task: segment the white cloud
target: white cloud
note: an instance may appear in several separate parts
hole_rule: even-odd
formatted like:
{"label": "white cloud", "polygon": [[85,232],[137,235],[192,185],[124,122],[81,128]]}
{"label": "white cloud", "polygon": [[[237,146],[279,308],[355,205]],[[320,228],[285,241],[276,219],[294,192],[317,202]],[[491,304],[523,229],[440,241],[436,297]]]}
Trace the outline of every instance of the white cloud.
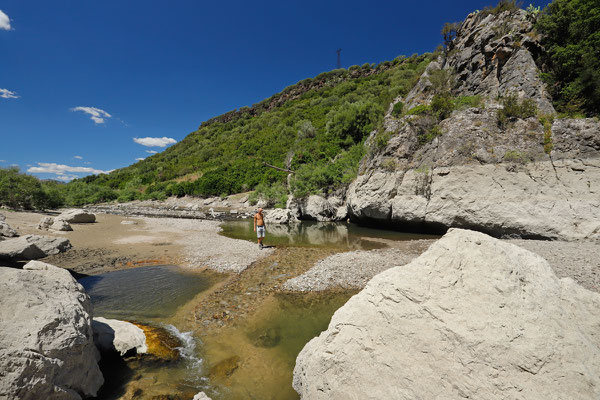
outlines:
{"label": "white cloud", "polygon": [[66,182],[68,182],[74,179],[78,178],[78,176],[76,175],[68,175],[60,173],[57,173],[57,175],[54,179]]}
{"label": "white cloud", "polygon": [[73,157],[76,159],[82,160],[84,158],[82,156],[76,155]]}
{"label": "white cloud", "polygon": [[0,29],[5,30],[12,30],[12,28],[10,24],[10,19],[1,9],[0,11]]}
{"label": "white cloud", "polygon": [[137,158],[134,160],[141,161],[142,161],[146,158]]}
{"label": "white cloud", "polygon": [[27,172],[34,173],[52,173],[56,174],[63,175],[67,172],[76,173],[103,174],[109,173],[112,171],[105,171],[92,168],[88,167],[76,167],[53,163],[42,163],[38,162],[36,167],[32,167],[27,170]]}
{"label": "white cloud", "polygon": [[133,138],[133,142],[149,147],[165,147],[171,144],[177,143],[176,139],[166,137],[158,138],[148,137],[143,138]]}
{"label": "white cloud", "polygon": [[9,99],[12,98],[19,98],[19,96],[14,92],[7,89],[4,89],[0,88],[0,97],[3,98]]}
{"label": "white cloud", "polygon": [[5,160],[0,160],[0,162],[4,163],[8,162]]}
{"label": "white cloud", "polygon": [[91,162],[85,161],[86,162],[82,162],[87,165],[91,165]]}
{"label": "white cloud", "polygon": [[146,150],[147,153],[152,154],[156,154],[159,152],[152,150]]}
{"label": "white cloud", "polygon": [[112,118],[111,114],[101,109],[93,107],[85,107],[80,106],[69,109],[72,111],[81,111],[85,113],[90,115],[90,119],[94,121],[97,124],[101,124],[105,122],[105,118]]}

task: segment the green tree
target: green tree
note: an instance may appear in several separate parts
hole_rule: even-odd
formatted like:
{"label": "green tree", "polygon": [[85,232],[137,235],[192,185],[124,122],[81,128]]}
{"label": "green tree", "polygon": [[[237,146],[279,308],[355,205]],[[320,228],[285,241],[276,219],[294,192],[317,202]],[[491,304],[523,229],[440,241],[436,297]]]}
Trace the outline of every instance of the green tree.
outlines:
{"label": "green tree", "polygon": [[600,111],[600,3],[596,0],[555,0],[543,10],[535,27],[543,34],[542,44],[547,52],[541,56],[541,61],[548,68],[543,76],[549,87],[558,110],[568,112],[584,111],[591,115],[598,115]]}

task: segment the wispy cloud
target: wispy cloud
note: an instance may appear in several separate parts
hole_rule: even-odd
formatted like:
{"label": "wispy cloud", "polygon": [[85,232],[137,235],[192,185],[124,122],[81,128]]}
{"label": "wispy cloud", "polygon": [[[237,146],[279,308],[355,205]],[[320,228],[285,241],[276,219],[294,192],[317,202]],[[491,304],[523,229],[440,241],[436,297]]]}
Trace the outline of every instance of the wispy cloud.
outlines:
{"label": "wispy cloud", "polygon": [[106,119],[113,117],[109,113],[101,109],[94,107],[85,107],[80,106],[69,109],[72,111],[81,111],[85,113],[90,115],[90,119],[94,121],[97,124],[101,124],[105,122],[105,118]]}
{"label": "wispy cloud", "polygon": [[146,158],[137,158],[134,160],[138,161],[142,161]]}
{"label": "wispy cloud", "polygon": [[27,170],[27,172],[34,173],[52,173],[56,174],[63,175],[68,172],[73,173],[103,174],[109,173],[112,171],[106,171],[92,168],[88,167],[75,167],[61,164],[51,163],[44,163],[38,162],[36,167],[32,167]]}
{"label": "wispy cloud", "polygon": [[6,160],[0,160],[0,162],[4,163],[8,163],[7,162]]}
{"label": "wispy cloud", "polygon": [[10,19],[7,14],[5,14],[1,9],[0,11],[0,29],[5,30],[12,30],[12,28],[10,24]]}
{"label": "wispy cloud", "polygon": [[165,137],[160,138],[148,137],[142,138],[133,138],[133,142],[149,147],[165,147],[171,144],[177,143],[176,139]]}
{"label": "wispy cloud", "polygon": [[159,152],[152,150],[146,150],[147,153],[152,154],[156,154]]}
{"label": "wispy cloud", "polygon": [[82,156],[76,155],[73,157],[76,159],[82,160],[84,158]]}
{"label": "wispy cloud", "polygon": [[19,97],[16,92],[11,91],[7,89],[0,88],[0,97],[3,98],[9,99],[12,98],[19,98]]}

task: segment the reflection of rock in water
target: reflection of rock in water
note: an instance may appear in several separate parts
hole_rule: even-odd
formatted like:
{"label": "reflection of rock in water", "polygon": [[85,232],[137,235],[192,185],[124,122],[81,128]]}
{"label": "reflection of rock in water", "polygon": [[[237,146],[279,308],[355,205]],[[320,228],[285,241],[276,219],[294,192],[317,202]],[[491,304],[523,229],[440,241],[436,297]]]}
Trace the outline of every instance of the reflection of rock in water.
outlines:
{"label": "reflection of rock in water", "polygon": [[164,328],[155,326],[148,325],[136,322],[131,322],[135,325],[142,329],[146,337],[146,342],[148,349],[147,353],[163,361],[175,361],[180,359],[180,352],[178,348],[181,348],[183,344],[180,339],[177,338]]}
{"label": "reflection of rock in water", "polygon": [[210,369],[209,378],[212,380],[221,381],[228,377],[232,375],[239,366],[240,362],[240,356],[232,356],[216,364]]}
{"label": "reflection of rock in water", "polygon": [[253,332],[248,335],[254,346],[258,347],[269,348],[277,346],[281,340],[281,329],[278,327],[270,327],[265,330],[258,330]]}
{"label": "reflection of rock in water", "polygon": [[[268,232],[276,236],[287,236],[291,238],[297,238],[292,240],[313,245],[336,244],[345,243],[350,244],[350,238],[347,226],[337,223],[303,223],[299,224],[291,224],[287,225],[275,224],[268,225]],[[353,240],[358,244],[360,239]]]}

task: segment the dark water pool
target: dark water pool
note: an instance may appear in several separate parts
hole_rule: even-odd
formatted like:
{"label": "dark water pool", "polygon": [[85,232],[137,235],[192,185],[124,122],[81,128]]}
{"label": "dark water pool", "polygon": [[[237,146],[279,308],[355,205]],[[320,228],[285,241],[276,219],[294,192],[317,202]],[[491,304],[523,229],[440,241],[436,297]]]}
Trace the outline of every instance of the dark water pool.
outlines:
{"label": "dark water pool", "polygon": [[[304,221],[291,225],[276,224],[267,224],[266,231],[265,245],[284,246],[326,247],[347,250],[367,250],[386,247],[385,243],[379,239],[392,240],[410,240],[439,238],[439,236],[433,235],[408,233],[364,227],[352,223],[336,222],[321,222]],[[237,220],[224,222],[221,226],[223,235],[231,238],[256,241],[256,235],[253,229],[253,220]]]}

